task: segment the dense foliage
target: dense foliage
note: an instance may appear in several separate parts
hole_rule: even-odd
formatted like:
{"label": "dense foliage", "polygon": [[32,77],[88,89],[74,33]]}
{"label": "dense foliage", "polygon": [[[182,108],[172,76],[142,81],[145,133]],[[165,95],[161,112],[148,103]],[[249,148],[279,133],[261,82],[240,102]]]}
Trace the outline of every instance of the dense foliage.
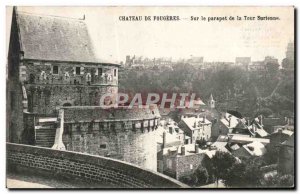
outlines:
{"label": "dense foliage", "polygon": [[[294,184],[294,176],[290,174],[281,175],[277,174],[277,164],[270,164],[267,157],[254,157],[238,159],[234,157],[230,154],[226,152],[217,151],[215,155],[209,160],[204,160],[200,166],[190,175],[181,178],[180,181],[181,181],[191,186],[196,187],[204,185],[215,182],[218,183],[221,181],[226,187],[237,188],[253,188],[272,187],[276,188],[281,187],[292,187]],[[266,176],[266,172],[274,172],[270,174],[271,175]]]}
{"label": "dense foliage", "polygon": [[287,72],[278,69],[278,64],[266,64],[266,71],[248,71],[241,68],[231,67],[216,69],[204,69],[187,64],[176,64],[169,68],[153,68],[135,69],[125,68],[120,73],[120,92],[136,93],[139,92],[145,93],[152,92],[188,92],[195,93],[206,103],[211,93],[213,94],[218,106],[226,106],[231,108],[235,108],[246,116],[254,116],[261,113],[267,116],[273,114],[293,114],[294,110],[294,81],[293,72]]}

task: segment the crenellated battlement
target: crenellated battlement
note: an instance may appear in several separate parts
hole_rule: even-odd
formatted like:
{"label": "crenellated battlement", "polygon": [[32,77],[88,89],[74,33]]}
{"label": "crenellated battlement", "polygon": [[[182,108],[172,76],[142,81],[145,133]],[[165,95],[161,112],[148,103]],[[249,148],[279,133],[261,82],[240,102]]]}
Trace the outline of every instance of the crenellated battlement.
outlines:
{"label": "crenellated battlement", "polygon": [[96,133],[100,131],[107,133],[111,133],[126,132],[130,131],[135,132],[139,131],[143,133],[153,131],[158,128],[160,116],[158,109],[152,105],[152,108],[135,108],[121,107],[106,109],[102,107],[98,106],[74,106],[72,107],[61,107],[64,111],[64,134],[70,134],[78,132],[89,133]]}

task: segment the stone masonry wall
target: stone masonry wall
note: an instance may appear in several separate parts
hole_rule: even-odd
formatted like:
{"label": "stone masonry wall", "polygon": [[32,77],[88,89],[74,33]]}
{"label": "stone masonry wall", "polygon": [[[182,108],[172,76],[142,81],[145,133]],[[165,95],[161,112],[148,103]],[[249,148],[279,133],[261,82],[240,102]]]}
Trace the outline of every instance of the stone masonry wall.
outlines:
{"label": "stone masonry wall", "polygon": [[7,106],[9,106],[7,110],[7,116],[9,120],[8,119],[7,127],[11,130],[6,130],[8,131],[7,135],[9,136],[9,141],[17,143],[25,143],[23,142],[24,128],[23,108],[22,99],[23,101],[22,94],[21,85],[19,84],[15,84],[11,89],[8,94],[9,96],[7,99]]}
{"label": "stone masonry wall", "polygon": [[56,113],[56,107],[65,105],[80,106],[95,106],[99,105],[100,98],[104,93],[109,92],[113,93],[117,91],[117,86],[91,86],[69,85],[37,85],[27,84],[26,88],[28,96],[28,101],[29,111],[41,114],[52,114]]}
{"label": "stone masonry wall", "polygon": [[109,157],[121,160],[132,163],[144,168],[150,169],[156,171],[157,167],[157,156],[155,136],[155,131],[145,132],[143,133],[139,131],[135,132],[131,131],[125,132],[120,132],[116,133],[107,131],[96,131],[91,133],[79,132],[73,132],[72,134],[68,134],[63,135],[63,141],[65,146],[67,150]]}
{"label": "stone masonry wall", "polygon": [[100,185],[107,184],[114,188],[179,188],[187,186],[173,179],[161,174],[143,169],[131,164],[124,162],[108,158],[66,151],[55,150],[51,149],[25,145],[9,143],[7,143],[7,163],[8,171],[19,170],[25,173],[31,172],[42,174],[46,176],[54,178],[61,177],[71,180],[75,183],[78,181],[87,181],[92,184],[97,188]]}
{"label": "stone masonry wall", "polygon": [[[26,83],[45,84],[63,84],[96,85],[107,84],[118,85],[118,71],[116,66],[101,64],[89,64],[79,63],[57,62],[52,62],[38,61],[34,60],[32,61],[28,61],[24,62],[24,71]],[[57,72],[54,72],[53,66],[58,66]],[[78,75],[76,71],[77,66],[80,70]]]}
{"label": "stone masonry wall", "polygon": [[177,167],[176,174],[176,179],[178,180],[182,177],[193,173],[195,171],[205,158],[205,154],[199,153],[201,154],[194,154],[186,156],[182,156],[176,157],[177,161],[177,164],[176,169]]}
{"label": "stone masonry wall", "polygon": [[67,150],[109,157],[129,162],[148,169],[156,171],[157,169],[157,147],[155,137],[156,129],[159,123],[160,116],[157,108],[150,109],[118,107],[118,108],[104,109],[100,107],[64,107],[64,127],[63,142]]}
{"label": "stone masonry wall", "polygon": [[17,23],[15,14],[13,14],[10,39],[7,66],[6,94],[6,135],[6,140],[11,142],[20,143],[22,142],[23,124],[23,114],[22,94],[21,85],[19,82],[19,77],[20,51],[20,45],[19,40]]}
{"label": "stone masonry wall", "polygon": [[[57,106],[69,105],[76,106],[98,106],[100,98],[104,93],[118,93],[118,69],[116,66],[101,64],[86,64],[78,63],[56,62],[34,61],[26,61],[23,63],[22,70],[23,79],[28,95],[28,99],[29,111],[41,114],[54,114]],[[77,66],[80,70],[79,74],[76,73]],[[56,66],[58,72],[53,72]]]}

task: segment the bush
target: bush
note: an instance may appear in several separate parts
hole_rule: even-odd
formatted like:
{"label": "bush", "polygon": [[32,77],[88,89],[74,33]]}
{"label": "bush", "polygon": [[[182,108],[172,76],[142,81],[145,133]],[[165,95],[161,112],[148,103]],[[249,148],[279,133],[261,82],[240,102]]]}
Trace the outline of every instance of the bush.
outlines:
{"label": "bush", "polygon": [[294,176],[289,174],[285,175],[280,175],[276,174],[276,175],[265,178],[263,182],[264,186],[271,187],[275,187],[273,188],[280,187],[280,188],[283,187],[289,188],[287,187],[293,187],[294,185]]}
{"label": "bush", "polygon": [[207,168],[205,168],[201,166],[199,166],[194,173],[195,177],[197,178],[196,183],[198,185],[203,185],[207,184],[209,179],[209,175],[206,169]]}

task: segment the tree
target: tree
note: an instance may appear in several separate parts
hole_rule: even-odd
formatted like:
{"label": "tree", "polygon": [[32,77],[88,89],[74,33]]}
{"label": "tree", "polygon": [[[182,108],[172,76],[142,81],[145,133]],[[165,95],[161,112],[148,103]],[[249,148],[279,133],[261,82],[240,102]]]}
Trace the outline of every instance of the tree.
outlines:
{"label": "tree", "polygon": [[285,69],[293,69],[294,67],[294,61],[290,59],[286,58],[285,57],[282,61],[282,67]]}
{"label": "tree", "polygon": [[198,179],[196,181],[197,185],[203,185],[207,183],[209,179],[209,176],[207,171],[206,168],[202,167],[204,166],[199,166],[194,173],[196,178]]}
{"label": "tree", "polygon": [[204,138],[199,139],[201,140],[196,140],[196,142],[199,146],[200,148],[204,146],[206,146],[207,142]]}
{"label": "tree", "polygon": [[235,164],[228,170],[228,172],[225,177],[223,177],[224,184],[229,187],[250,187],[252,188],[261,186],[261,182],[263,178],[263,174],[261,170],[261,166],[265,163],[264,162],[261,158],[257,157],[252,157],[248,159],[245,158],[240,162],[233,163]]}
{"label": "tree", "polygon": [[271,149],[267,149],[267,151],[262,157],[266,164],[268,165],[272,164],[276,164],[278,161],[278,157],[279,147],[275,147]]}
{"label": "tree", "polygon": [[184,183],[190,186],[194,186],[197,182],[196,183],[197,179],[196,176],[193,174],[189,175],[188,175],[180,178],[179,180]]}
{"label": "tree", "polygon": [[261,186],[261,181],[263,177],[263,173],[261,170],[262,165],[263,167],[264,161],[259,157],[253,157],[243,161],[245,164],[245,174],[243,183],[246,184],[243,186],[248,187],[257,187]]}
{"label": "tree", "polygon": [[277,187],[278,181],[278,176],[276,175],[274,176],[269,176],[265,178],[263,182],[263,186],[268,187]]}
{"label": "tree", "polygon": [[280,187],[293,187],[294,185],[294,176],[289,174],[285,175],[284,175],[280,177],[279,176],[278,185]]}
{"label": "tree", "polygon": [[214,181],[213,166],[211,162],[211,160],[206,154],[203,159],[201,165],[202,163],[202,165],[207,171],[209,176],[208,177],[208,182],[210,183]]}
{"label": "tree", "polygon": [[217,182],[217,185],[219,180],[224,178],[227,177],[230,170],[234,164],[236,160],[230,153],[226,152],[217,151],[211,160],[212,166],[212,171]]}
{"label": "tree", "polygon": [[286,117],[293,117],[294,115],[292,111],[288,110],[282,110],[280,113],[281,116]]}
{"label": "tree", "polygon": [[268,62],[266,65],[267,70],[271,77],[275,76],[278,72],[279,68],[279,64],[278,63],[274,63]]}
{"label": "tree", "polygon": [[228,187],[240,187],[244,185],[244,180],[243,182],[245,175],[245,164],[241,163],[235,163],[231,168],[229,172],[224,179],[224,184]]}
{"label": "tree", "polygon": [[260,116],[258,115],[262,115],[266,117],[267,117],[273,114],[272,110],[269,108],[262,108],[257,110],[256,109],[255,117]]}
{"label": "tree", "polygon": [[276,174],[276,175],[266,177],[263,182],[263,186],[276,188],[277,187],[293,187],[294,185],[294,176],[289,174],[283,175]]}
{"label": "tree", "polygon": [[204,167],[200,165],[192,174],[181,177],[179,180],[184,183],[191,186],[200,186],[205,184],[208,183],[209,179],[209,175],[207,171]]}

